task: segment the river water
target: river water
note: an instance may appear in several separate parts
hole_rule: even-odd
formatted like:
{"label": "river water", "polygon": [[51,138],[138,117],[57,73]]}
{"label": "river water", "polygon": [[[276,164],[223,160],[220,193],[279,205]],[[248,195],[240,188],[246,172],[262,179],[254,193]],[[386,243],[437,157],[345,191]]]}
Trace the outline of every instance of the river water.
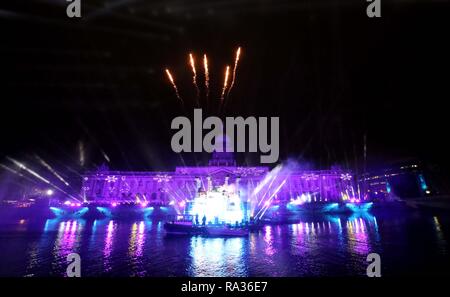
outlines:
{"label": "river water", "polygon": [[449,216],[426,214],[415,210],[374,215],[367,213],[342,216],[319,216],[311,218],[299,218],[298,224],[268,225],[244,238],[207,238],[199,236],[181,236],[167,235],[164,231],[163,222],[144,220],[129,221],[109,220],[72,220],[52,219],[35,221],[21,220],[0,224],[0,276],[65,276],[67,264],[66,255],[76,252],[81,256],[81,276],[365,276],[368,263],[365,259],[369,253],[378,253],[381,258],[382,276],[397,275],[448,275],[450,224]]}

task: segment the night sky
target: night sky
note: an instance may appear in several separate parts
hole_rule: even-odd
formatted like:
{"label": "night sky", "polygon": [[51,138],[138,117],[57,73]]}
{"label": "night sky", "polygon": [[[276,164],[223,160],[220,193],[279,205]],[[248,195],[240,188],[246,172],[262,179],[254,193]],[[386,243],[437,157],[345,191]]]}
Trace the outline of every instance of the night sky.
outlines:
{"label": "night sky", "polygon": [[[185,100],[185,114],[191,114],[195,93],[187,60],[189,51],[200,57],[206,52],[210,61],[211,94],[208,104],[210,110],[218,105],[224,67],[232,64],[237,46],[243,47],[235,86],[228,99],[227,116],[280,116],[280,159],[293,158],[316,169],[326,169],[336,164],[361,172],[364,134],[367,138],[368,167],[379,167],[399,161],[417,159],[447,171],[449,166],[448,121],[449,78],[448,5],[441,1],[382,1],[382,18],[369,20],[365,12],[367,2],[362,0],[270,1],[243,0],[223,1],[82,1],[82,19],[68,19],[65,14],[65,0],[37,1],[22,4],[12,2],[0,4],[1,141],[0,162],[9,166],[8,155],[38,169],[34,155],[38,155],[68,176],[67,166],[80,173],[105,162],[114,170],[171,170],[184,162],[193,165],[207,161],[207,155],[184,154],[182,159],[170,149],[171,119],[184,113],[162,70],[168,66],[176,78],[180,92]],[[241,164],[258,165],[258,155],[237,156]],[[85,151],[84,165],[80,164],[80,145]],[[204,80],[199,69],[199,82]],[[102,151],[110,158],[109,164]]]}

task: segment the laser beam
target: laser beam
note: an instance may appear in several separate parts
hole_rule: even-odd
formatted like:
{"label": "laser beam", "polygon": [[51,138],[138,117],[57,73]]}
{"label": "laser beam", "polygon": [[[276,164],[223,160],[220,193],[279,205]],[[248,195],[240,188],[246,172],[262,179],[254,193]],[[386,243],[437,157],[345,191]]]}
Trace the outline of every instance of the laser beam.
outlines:
{"label": "laser beam", "polygon": [[39,162],[40,164],[46,168],[57,178],[67,186],[69,186],[69,183],[50,166],[47,162],[37,155],[35,155],[35,157]]}

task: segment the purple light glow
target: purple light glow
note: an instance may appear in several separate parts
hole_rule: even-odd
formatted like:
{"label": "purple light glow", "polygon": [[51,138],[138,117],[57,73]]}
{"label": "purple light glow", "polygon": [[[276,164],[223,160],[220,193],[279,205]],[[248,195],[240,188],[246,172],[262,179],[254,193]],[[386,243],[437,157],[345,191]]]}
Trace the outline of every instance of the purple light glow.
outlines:
{"label": "purple light glow", "polygon": [[302,198],[298,198],[296,199],[291,201],[290,203],[293,205],[300,205],[304,204],[305,200],[301,199]]}
{"label": "purple light glow", "polygon": [[[271,170],[267,167],[243,167],[237,166],[232,154],[226,153],[215,153],[207,166],[191,167],[187,166],[177,167],[175,171],[169,172],[145,172],[111,171],[103,169],[93,172],[89,172],[84,176],[81,195],[91,203],[109,204],[113,207],[120,205],[135,205],[139,207],[148,207],[150,200],[152,205],[171,206],[178,212],[186,210],[191,211],[191,204],[197,198],[207,199],[207,192],[219,200],[229,193],[233,193],[241,201],[245,202],[246,212],[249,216],[263,216],[269,207],[289,203],[296,205],[311,203],[328,202],[346,202],[359,203],[358,194],[354,190],[354,181],[351,172],[339,170],[305,170],[294,162],[287,162],[278,166]],[[98,189],[97,185],[103,183],[102,188]],[[105,182],[105,177],[109,177],[109,182]]]}

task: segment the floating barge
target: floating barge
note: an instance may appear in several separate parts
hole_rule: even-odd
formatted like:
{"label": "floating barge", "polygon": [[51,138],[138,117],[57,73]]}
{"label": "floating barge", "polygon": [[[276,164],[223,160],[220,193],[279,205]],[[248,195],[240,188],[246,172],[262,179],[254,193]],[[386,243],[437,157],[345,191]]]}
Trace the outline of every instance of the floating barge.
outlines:
{"label": "floating barge", "polygon": [[164,224],[164,228],[168,234],[189,235],[199,235],[211,237],[235,237],[248,236],[250,228],[249,224],[243,225],[217,224],[196,224],[195,221],[194,216],[188,215],[180,215],[175,218],[177,219],[171,221]]}

